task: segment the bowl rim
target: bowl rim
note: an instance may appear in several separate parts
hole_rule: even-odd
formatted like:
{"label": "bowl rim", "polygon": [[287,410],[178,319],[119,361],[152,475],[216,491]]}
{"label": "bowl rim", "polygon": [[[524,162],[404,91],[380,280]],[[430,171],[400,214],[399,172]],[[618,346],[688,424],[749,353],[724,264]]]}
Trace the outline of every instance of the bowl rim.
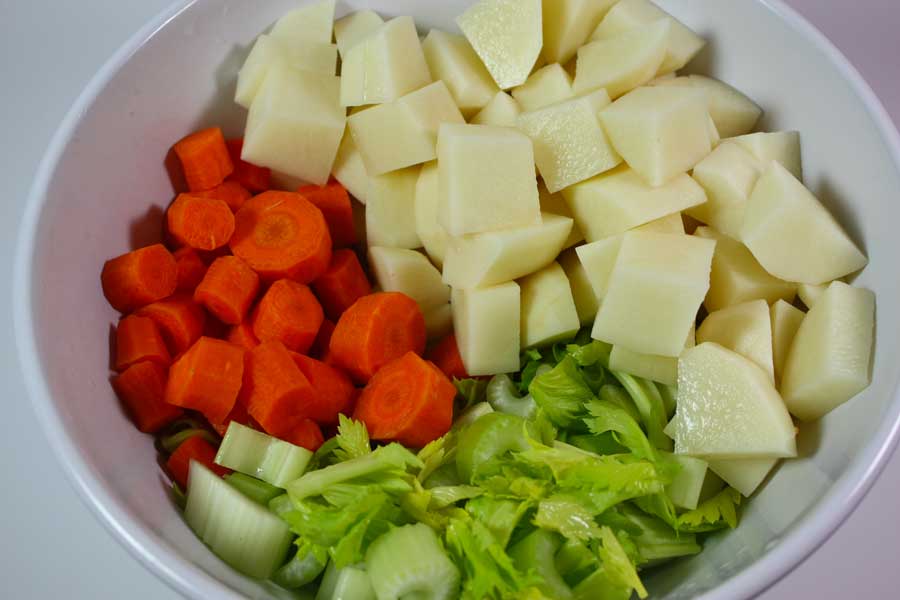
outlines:
{"label": "bowl rim", "polygon": [[[36,344],[32,298],[33,284],[31,267],[36,247],[36,235],[51,178],[83,115],[126,62],[158,31],[198,0],[176,0],[129,38],[102,66],[79,95],[57,129],[41,161],[26,202],[15,252],[12,295],[17,356],[27,392],[44,433],[54,453],[79,497],[112,536],[140,563],[176,591],[190,598],[218,597],[238,600],[243,596],[195,565],[177,556],[169,545],[142,525],[108,489],[99,473],[87,463],[65,428],[52,400]],[[816,510],[814,518],[806,518],[783,538],[779,544],[744,570],[701,596],[705,600],[729,600],[753,597],[771,587],[805,560],[835,532],[858,506],[884,468],[900,438],[900,392],[899,388],[887,410],[888,416],[845,473],[833,485]],[[881,102],[857,70],[834,44],[812,24],[781,0],[755,0],[776,17],[783,21],[838,69],[877,126],[896,168],[900,172],[900,135]]]}

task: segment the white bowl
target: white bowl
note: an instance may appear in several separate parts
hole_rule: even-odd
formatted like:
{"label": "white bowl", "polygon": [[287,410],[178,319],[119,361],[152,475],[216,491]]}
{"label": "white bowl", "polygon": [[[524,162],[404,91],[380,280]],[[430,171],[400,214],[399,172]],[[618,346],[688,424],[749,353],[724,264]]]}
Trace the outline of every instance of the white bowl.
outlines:
{"label": "white bowl", "polygon": [[[121,411],[108,383],[109,333],[117,317],[101,295],[98,272],[105,259],[158,238],[162,211],[173,195],[163,162],[173,141],[201,126],[221,124],[229,135],[239,135],[245,114],[230,101],[236,72],[251,41],[297,1],[200,0],[176,4],[137,33],[97,74],[65,119],[47,152],[28,202],[18,248],[15,283],[16,338],[30,395],[56,452],[86,503],[133,555],[178,590],[192,598],[269,597],[279,591],[240,576],[221,563],[190,532],[169,499],[151,439],[137,432]],[[842,523],[872,484],[896,444],[900,411],[897,393],[900,347],[900,292],[895,262],[900,250],[895,224],[900,216],[895,198],[900,186],[900,142],[885,112],[861,77],[820,33],[777,0],[663,0],[661,4],[710,41],[696,68],[736,85],[765,107],[764,129],[798,129],[802,132],[805,180],[867,251],[872,262],[856,282],[876,291],[879,305],[872,387],[818,423],[804,426],[800,436],[801,459],[786,463],[748,505],[738,530],[711,539],[701,556],[675,563],[648,576],[648,588],[666,598],[744,598],[760,592],[797,565]],[[452,19],[470,0],[353,0],[341,3],[341,12],[363,4],[389,15],[413,14],[421,26],[454,28]]]}

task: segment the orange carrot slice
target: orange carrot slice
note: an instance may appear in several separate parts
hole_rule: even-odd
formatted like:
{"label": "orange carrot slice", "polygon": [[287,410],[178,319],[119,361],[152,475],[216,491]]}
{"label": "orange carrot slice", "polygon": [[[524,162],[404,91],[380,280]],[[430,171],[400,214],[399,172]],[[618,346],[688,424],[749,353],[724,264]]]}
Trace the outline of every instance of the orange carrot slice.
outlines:
{"label": "orange carrot slice", "polygon": [[192,347],[171,365],[164,398],[170,404],[199,411],[212,423],[220,423],[224,421],[233,408],[242,384],[242,376],[244,368],[244,349],[228,342],[202,336]]}
{"label": "orange carrot slice", "polygon": [[259,345],[259,341],[256,337],[252,330],[252,325],[246,321],[230,328],[227,335],[227,341],[243,347],[249,351]]}
{"label": "orange carrot slice", "polygon": [[181,244],[200,250],[214,250],[227,244],[235,229],[235,218],[230,208],[223,200],[188,194],[179,194],[167,211],[167,224],[169,233]]}
{"label": "orange carrot slice", "polygon": [[161,243],[135,250],[105,262],[101,275],[102,290],[110,305],[120,312],[126,313],[169,296],[175,291],[177,284],[177,267],[174,257]]}
{"label": "orange carrot slice", "polygon": [[210,190],[199,192],[192,192],[192,195],[202,197],[219,199],[225,202],[233,212],[236,212],[252,195],[245,187],[236,181],[226,180],[221,184]]}
{"label": "orange carrot slice", "polygon": [[164,391],[166,384],[166,374],[164,369],[154,362],[144,361],[131,365],[119,375],[112,379],[112,385],[138,429],[145,433],[155,433],[182,416],[183,410],[164,402]]}
{"label": "orange carrot slice", "polygon": [[330,319],[337,320],[344,311],[360,298],[371,293],[371,286],[361,265],[355,253],[348,249],[342,249],[334,252],[328,268],[312,285],[326,313]]}
{"label": "orange carrot slice", "polygon": [[224,256],[216,259],[210,266],[203,279],[194,292],[194,300],[204,306],[223,323],[234,325],[240,324],[244,319],[259,290],[259,277],[243,260],[234,256]]}
{"label": "orange carrot slice", "polygon": [[310,383],[303,374],[286,347],[278,340],[265,342],[248,352],[241,401],[245,403],[249,413],[268,434],[280,437],[292,431],[300,422],[308,417],[308,409],[316,402],[316,395]]}
{"label": "orange carrot slice", "polygon": [[335,323],[327,319],[324,319],[313,344],[309,350],[309,355],[325,362],[333,332],[335,328]]}
{"label": "orange carrot slice", "polygon": [[215,463],[217,449],[205,439],[199,435],[195,435],[182,442],[170,456],[166,464],[166,468],[172,479],[183,490],[187,489],[190,461],[197,461],[221,477],[228,474],[232,471]]}
{"label": "orange carrot slice", "polygon": [[433,363],[449,378],[464,379],[470,377],[467,373],[459,351],[456,339],[455,334],[451,333],[444,338],[429,351],[426,357]]}
{"label": "orange carrot slice", "polygon": [[284,440],[295,445],[300,446],[314,452],[324,443],[324,437],[319,425],[310,419],[304,419],[283,437]]}
{"label": "orange carrot slice", "polygon": [[207,266],[200,257],[200,255],[192,248],[185,246],[175,251],[173,255],[176,261],[177,269],[177,290],[192,293],[203,278],[207,270]]}
{"label": "orange carrot slice", "polygon": [[194,133],[182,139],[174,145],[173,150],[180,160],[189,190],[194,191],[203,191],[211,189],[222,183],[227,176],[231,174],[234,169],[221,129],[217,128],[208,128]]}
{"label": "orange carrot slice", "polygon": [[334,248],[342,248],[350,246],[357,242],[351,201],[347,191],[339,182],[333,181],[323,186],[310,185],[301,187],[296,191],[321,210],[329,229]]}
{"label": "orange carrot slice", "polygon": [[135,314],[139,316],[150,318],[157,324],[171,354],[176,356],[185,351],[200,338],[203,333],[206,319],[206,315],[201,306],[196,303],[189,295],[178,294],[166,299],[148,305],[138,310]]}
{"label": "orange carrot slice", "polygon": [[338,421],[338,414],[346,412],[355,394],[355,388],[349,377],[339,370],[321,361],[296,353],[292,353],[293,359],[311,385],[316,396],[316,401],[306,410],[310,418],[320,424],[327,425],[336,425]]}
{"label": "orange carrot slice", "polygon": [[121,320],[116,329],[116,370],[122,372],[138,362],[145,361],[153,362],[162,367],[168,367],[171,362],[171,358],[163,338],[155,322],[151,318],[129,315]]}
{"label": "orange carrot slice", "polygon": [[324,318],[323,311],[318,301],[307,286],[287,279],[282,279],[272,284],[253,311],[251,321],[254,333],[259,341],[280,340],[288,349],[306,354],[314,341]]}
{"label": "orange carrot slice", "polygon": [[232,139],[226,141],[226,145],[234,166],[234,170],[229,178],[241,184],[243,187],[252,192],[257,193],[269,190],[271,186],[271,173],[270,169],[254,165],[241,159],[243,143],[243,139]]}

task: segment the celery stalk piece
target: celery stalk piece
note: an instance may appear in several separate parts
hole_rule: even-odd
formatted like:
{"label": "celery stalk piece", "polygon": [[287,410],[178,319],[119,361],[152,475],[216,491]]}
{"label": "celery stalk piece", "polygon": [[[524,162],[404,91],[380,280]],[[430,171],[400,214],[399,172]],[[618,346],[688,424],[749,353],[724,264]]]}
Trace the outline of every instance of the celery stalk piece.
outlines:
{"label": "celery stalk piece", "polygon": [[481,417],[494,411],[492,405],[487,402],[480,402],[475,404],[456,418],[453,424],[453,430],[459,430],[475,422]]}
{"label": "celery stalk piece", "polygon": [[272,578],[275,583],[287,589],[296,589],[304,586],[312,582],[324,571],[328,561],[328,554],[327,549],[307,542],[299,538],[296,542],[297,551],[291,559],[276,571]]}
{"label": "celery stalk piece", "polygon": [[401,598],[414,598],[418,600],[449,600],[458,596],[460,581],[460,572],[441,546],[439,539],[432,529],[421,523],[394,528],[380,537],[370,546],[365,559],[378,600],[397,600]]}
{"label": "celery stalk piece", "polygon": [[223,561],[244,574],[261,579],[269,578],[284,559],[292,537],[288,527],[281,519],[247,497],[198,462],[192,461],[190,467],[187,500],[184,516],[187,523],[195,532]]}
{"label": "celery stalk piece", "polygon": [[558,550],[554,558],[555,568],[569,586],[574,586],[597,570],[599,562],[596,556],[585,543],[575,539],[567,539]]}
{"label": "celery stalk piece", "polygon": [[283,490],[261,480],[249,476],[239,472],[235,472],[226,476],[225,479],[230,485],[252,500],[266,507],[270,501],[283,493]]}
{"label": "celery stalk piece", "polygon": [[537,410],[537,406],[531,395],[520,396],[515,385],[509,376],[505,374],[496,375],[489,381],[486,392],[487,401],[495,411],[512,414],[525,418],[531,418]]}
{"label": "celery stalk piece", "polygon": [[480,466],[495,456],[499,456],[510,450],[527,450],[529,446],[524,433],[524,427],[525,421],[520,417],[499,412],[495,412],[484,416],[467,428],[460,432],[457,450],[457,468],[464,481],[471,483],[474,476]]}
{"label": "celery stalk piece", "polygon": [[572,598],[572,592],[557,570],[555,564],[555,556],[562,544],[562,537],[552,532],[542,529],[537,529],[513,546],[508,552],[516,567],[522,572],[532,571],[538,574],[543,581],[537,586],[540,591],[547,596],[558,600],[567,600]]}
{"label": "celery stalk piece", "polygon": [[268,506],[270,511],[280,517],[289,512],[296,510],[294,503],[287,493],[283,493],[269,501]]}
{"label": "celery stalk piece", "polygon": [[667,413],[663,398],[659,390],[653,382],[624,373],[616,371],[610,371],[613,375],[622,385],[631,397],[641,416],[641,420],[646,428],[648,437],[655,447],[662,450],[672,451],[673,441],[663,432],[667,422],[666,415]]}
{"label": "celery stalk piece", "polygon": [[370,578],[366,571],[358,567],[346,567],[338,570],[332,561],[327,568],[314,600],[376,600],[376,596],[372,586]]}
{"label": "celery stalk piece", "polygon": [[313,454],[304,448],[291,444],[232,421],[220,446],[215,460],[217,464],[259,479],[280,488],[301,476],[311,460]]}

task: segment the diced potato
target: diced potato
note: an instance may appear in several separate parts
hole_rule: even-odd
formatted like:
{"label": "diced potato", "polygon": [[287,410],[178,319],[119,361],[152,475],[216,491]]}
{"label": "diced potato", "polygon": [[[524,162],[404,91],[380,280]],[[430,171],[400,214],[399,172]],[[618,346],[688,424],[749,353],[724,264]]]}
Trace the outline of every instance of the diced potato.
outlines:
{"label": "diced potato", "polygon": [[555,0],[543,2],[543,46],[542,55],[548,63],[557,63],[564,64],[575,56],[579,47],[585,43],[592,32],[616,0]]}
{"label": "diced potato", "polygon": [[569,282],[562,267],[555,261],[542,269],[525,277],[519,281],[521,296],[521,344],[523,348],[545,346],[574,337],[580,327],[580,323]]}
{"label": "diced potato", "polygon": [[366,9],[351,13],[344,17],[334,22],[334,36],[342,58],[350,48],[376,31],[384,24],[384,20],[374,11]]}
{"label": "diced potato", "polygon": [[710,103],[710,115],[720,136],[726,138],[744,135],[752,131],[762,114],[762,109],[748,97],[738,90],[719,80],[701,75],[690,75],[655,82],[659,85],[681,85],[705,90],[708,94]]}
{"label": "diced potato", "polygon": [[772,160],[760,177],[748,201],[740,237],[762,266],[770,273],[784,280],[812,284],[821,284],[860,270],[868,263],[867,259],[832,216],[809,190],[778,162]]}
{"label": "diced potato", "polygon": [[511,127],[515,127],[521,109],[516,101],[506,92],[499,91],[486,106],[471,119],[470,123],[485,125]]}
{"label": "diced potato", "polygon": [[802,283],[797,285],[797,294],[806,307],[808,309],[812,307],[821,297],[829,286],[831,282],[820,284],[808,284]]}
{"label": "diced potato", "polygon": [[713,258],[710,279],[710,288],[704,303],[708,311],[716,311],[726,307],[752,300],[763,299],[768,303],[772,303],[779,299],[792,302],[796,294],[796,285],[779,279],[771,275],[758,263],[749,250],[740,242],[707,227],[699,227],[693,232],[696,236],[716,241],[716,249]]}
{"label": "diced potato", "polygon": [[602,300],[607,295],[609,283],[618,256],[622,241],[622,236],[618,235],[580,246],[575,249],[578,257],[585,271],[586,276],[597,299]]}
{"label": "diced potato", "polygon": [[[540,208],[542,213],[545,212],[572,218],[571,210],[562,195],[558,193],[550,193],[547,189],[543,181],[539,181],[538,186]],[[584,241],[584,235],[574,223],[568,239],[564,243],[563,248],[569,248]]]}
{"label": "diced potato", "polygon": [[457,18],[456,22],[500,88],[509,89],[524,83],[531,72],[540,54],[542,46],[542,14],[541,0],[481,0],[473,5]]}
{"label": "diced potato", "polygon": [[745,357],[711,342],[705,342],[687,351],[679,358],[675,442],[675,453],[715,459],[796,457],[795,431],[790,415],[767,373]]}
{"label": "diced potato", "polygon": [[681,455],[673,455],[673,459],[680,468],[670,484],[666,488],[666,492],[676,506],[684,509],[693,510],[697,508],[707,473],[708,465],[706,461],[693,457]]}
{"label": "diced potato", "polygon": [[759,458],[751,459],[709,460],[709,468],[728,484],[746,497],[751,496],[778,462],[777,458]]}
{"label": "diced potato", "polygon": [[327,184],[345,127],[345,112],[339,103],[340,78],[310,71],[299,71],[286,66],[272,65],[250,108],[245,131],[242,158],[251,163],[270,168],[318,185]]}
{"label": "diced potato", "polygon": [[665,56],[656,74],[662,75],[673,72],[685,66],[705,46],[705,41],[690,29],[649,0],[621,0],[613,6],[591,35],[592,40],[606,39],[643,25],[663,19],[670,21],[670,33],[668,37]]}
{"label": "diced potato", "polygon": [[358,106],[391,102],[432,82],[415,25],[412,17],[397,17],[385,23],[375,31],[347,50],[342,61],[340,98],[342,106]]}
{"label": "diced potato", "polygon": [[441,274],[428,259],[426,256],[417,251],[408,249],[372,246],[368,250],[369,263],[374,273],[376,281],[382,291],[403,293],[416,301],[424,314],[432,309],[450,302],[450,288],[441,280]]}
{"label": "diced potato", "polygon": [[677,372],[678,358],[637,353],[620,346],[614,345],[609,360],[610,369],[627,373],[667,385],[675,385],[677,381]]}
{"label": "diced potato", "polygon": [[711,147],[714,149],[719,145],[721,141],[721,137],[711,116],[709,119],[709,125],[708,129],[709,133]]}
{"label": "diced potato", "polygon": [[702,188],[685,173],[672,178],[663,185],[656,187],[647,184],[639,174],[623,165],[617,168],[571,186],[562,191],[578,225],[589,242],[598,241],[702,203],[706,201],[706,196]]}
{"label": "diced potato", "polygon": [[514,281],[498,285],[468,290],[453,289],[451,301],[454,331],[462,360],[468,374],[472,376],[489,375],[514,372],[519,369],[520,338],[520,288]]}
{"label": "diced potato", "polygon": [[628,231],[624,236],[605,296],[594,324],[592,337],[611,344],[620,345],[635,352],[665,356],[678,356],[682,352],[686,338],[709,286],[709,273],[715,242],[690,236]]}
{"label": "diced potato", "polygon": [[573,247],[559,255],[558,261],[568,278],[580,323],[583,327],[593,322],[599,307],[599,302],[591,286],[586,273]]}
{"label": "diced potato", "polygon": [[428,310],[424,314],[426,328],[427,340],[432,341],[443,339],[453,331],[453,316],[451,304],[449,303]]}
{"label": "diced potato", "polygon": [[526,82],[512,90],[512,95],[524,112],[534,111],[557,103],[573,97],[571,76],[558,64],[554,63],[543,67],[530,75]]}
{"label": "diced potato", "polygon": [[795,335],[805,316],[804,312],[783,300],[777,300],[770,308],[773,350],[773,362],[776,384],[781,381],[785,362]]}
{"label": "diced potato", "polygon": [[775,379],[773,360],[773,339],[769,307],[765,300],[755,300],[735,305],[710,313],[702,322],[696,333],[696,343],[713,342],[737,353],[751,360],[768,374],[774,384]]}
{"label": "diced potato", "polygon": [[415,213],[415,195],[420,167],[410,167],[382,175],[370,177],[370,182],[365,213],[367,240],[368,246],[377,246],[414,249],[423,246],[416,232]]}
{"label": "diced potato", "polygon": [[770,161],[774,160],[780,163],[798,179],[802,181],[802,166],[800,139],[798,131],[785,131],[787,132],[754,133],[736,137],[731,140],[743,147],[756,157],[763,165],[767,165]]}
{"label": "diced potato", "polygon": [[673,86],[655,86],[637,89],[619,99],[600,113],[600,120],[617,151],[634,170],[653,186],[660,186],[674,177],[691,169],[711,152],[709,129],[708,100],[702,90]]}
{"label": "diced potato", "polygon": [[541,223],[525,227],[450,238],[444,262],[443,278],[446,283],[456,288],[469,288],[491,285],[523,277],[538,270],[553,261],[560,252],[571,230],[572,219],[545,212]]}
{"label": "diced potato", "polygon": [[685,234],[685,229],[681,214],[677,212],[667,215],[633,228],[635,230],[674,234]]}
{"label": "diced potato", "polygon": [[578,50],[578,58],[573,88],[576,95],[603,88],[608,92],[611,98],[617,98],[653,79],[664,59],[670,32],[671,20],[661,19],[660,20],[630,29],[610,38],[589,43]]}
{"label": "diced potato", "polygon": [[437,145],[440,196],[439,209],[439,222],[449,234],[455,236],[531,225],[541,222],[532,144],[528,137],[517,131],[504,127],[443,123],[440,128]]}
{"label": "diced potato", "polygon": [[343,137],[336,156],[332,170],[333,176],[347,189],[349,193],[361,203],[365,205],[369,186],[369,177],[362,158],[357,149],[348,127]]}
{"label": "diced potato", "polygon": [[461,123],[465,122],[443,81],[437,81],[402,97],[394,102],[378,105],[349,117],[348,123],[356,145],[359,150],[369,174],[377,175],[436,159],[437,132],[441,123]]}
{"label": "diced potato", "polygon": [[331,44],[335,9],[335,0],[322,0],[322,1],[292,10],[278,20],[273,27],[270,33],[272,37],[289,44],[307,42],[325,44]]}
{"label": "diced potato", "polygon": [[725,142],[720,145],[694,167],[692,177],[703,187],[707,197],[707,202],[687,210],[689,215],[734,238],[739,237],[747,201],[764,166],[745,149],[732,142]]}
{"label": "diced potato", "polygon": [[415,210],[416,232],[431,260],[440,268],[442,267],[449,237],[447,233],[439,223],[437,218],[439,198],[438,171],[436,162],[431,162],[423,165],[417,182],[415,193]]}
{"label": "diced potato", "polygon": [[875,296],[871,291],[835,281],[809,311],[798,329],[785,362],[781,390],[788,408],[793,415],[804,421],[817,419],[848,400],[868,386],[870,382],[870,363],[874,331]]}
{"label": "diced potato", "polygon": [[462,114],[470,116],[485,107],[499,91],[498,87],[476,53],[464,36],[449,33],[433,28],[423,41],[422,46],[432,77],[445,82]]}

